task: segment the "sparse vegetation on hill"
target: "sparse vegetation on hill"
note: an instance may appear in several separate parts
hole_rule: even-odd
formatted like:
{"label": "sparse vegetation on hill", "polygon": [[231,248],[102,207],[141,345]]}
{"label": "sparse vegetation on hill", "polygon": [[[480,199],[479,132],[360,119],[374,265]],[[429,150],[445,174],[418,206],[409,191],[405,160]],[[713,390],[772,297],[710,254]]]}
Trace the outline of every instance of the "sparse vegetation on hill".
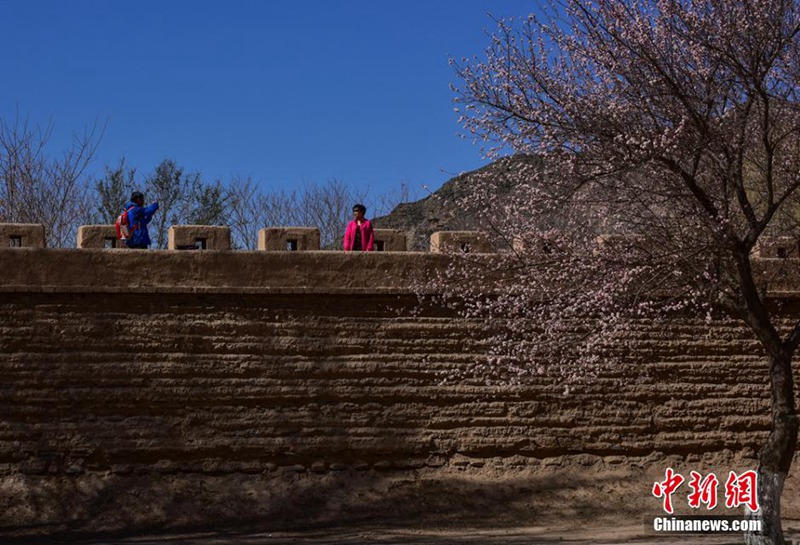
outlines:
{"label": "sparse vegetation on hill", "polygon": [[464,209],[460,204],[476,190],[475,177],[492,178],[492,198],[503,198],[512,193],[515,187],[524,182],[516,174],[521,166],[536,164],[536,158],[524,154],[500,159],[480,169],[460,174],[445,183],[440,189],[417,201],[399,204],[388,215],[374,218],[373,223],[377,228],[400,229],[407,232],[410,251],[428,251],[430,244],[430,235],[437,231],[474,230],[485,228],[486,224],[479,219],[477,211]]}

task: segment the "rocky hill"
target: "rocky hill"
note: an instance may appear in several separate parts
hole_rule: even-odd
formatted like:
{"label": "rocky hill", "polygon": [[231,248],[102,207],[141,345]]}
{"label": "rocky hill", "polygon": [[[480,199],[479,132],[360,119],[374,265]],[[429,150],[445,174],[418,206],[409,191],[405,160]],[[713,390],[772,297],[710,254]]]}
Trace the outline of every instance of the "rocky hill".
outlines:
{"label": "rocky hill", "polygon": [[375,228],[400,229],[407,231],[410,251],[428,251],[430,244],[430,236],[435,231],[474,230],[479,228],[479,221],[475,214],[459,206],[459,202],[473,191],[476,177],[491,174],[498,181],[493,185],[497,192],[505,193],[513,190],[513,185],[503,182],[509,179],[507,175],[522,163],[529,164],[536,159],[528,156],[515,156],[500,159],[480,169],[460,174],[445,183],[440,189],[423,199],[413,202],[399,204],[390,214],[372,219]]}

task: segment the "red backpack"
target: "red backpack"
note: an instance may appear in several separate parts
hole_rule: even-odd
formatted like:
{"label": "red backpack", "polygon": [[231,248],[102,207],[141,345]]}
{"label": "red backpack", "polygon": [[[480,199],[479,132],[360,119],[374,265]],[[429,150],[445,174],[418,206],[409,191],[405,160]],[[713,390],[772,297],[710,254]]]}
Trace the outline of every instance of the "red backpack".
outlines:
{"label": "red backpack", "polygon": [[117,239],[125,241],[132,238],[136,225],[131,225],[130,222],[129,212],[135,206],[131,206],[117,217],[115,224]]}

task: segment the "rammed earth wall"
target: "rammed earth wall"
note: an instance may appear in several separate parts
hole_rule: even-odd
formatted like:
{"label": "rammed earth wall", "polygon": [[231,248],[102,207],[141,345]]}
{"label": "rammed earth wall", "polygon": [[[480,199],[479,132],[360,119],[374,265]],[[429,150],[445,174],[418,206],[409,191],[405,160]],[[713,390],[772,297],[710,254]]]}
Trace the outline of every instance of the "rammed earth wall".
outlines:
{"label": "rammed earth wall", "polygon": [[735,321],[709,327],[692,319],[663,325],[637,324],[631,331],[636,359],[648,376],[629,366],[565,395],[565,384],[542,383],[524,387],[488,387],[479,383],[441,384],[442,374],[485,353],[474,324],[434,310],[415,317],[411,281],[435,270],[444,260],[430,254],[387,254],[212,252],[128,252],[109,250],[24,250],[0,251],[1,396],[0,461],[10,471],[41,472],[170,468],[183,471],[258,470],[275,465],[385,464],[402,467],[438,463],[457,452],[475,457],[515,454],[538,457],[577,453],[644,455],[652,451],[688,453],[755,447],[767,428],[768,404],[764,364],[749,333]]}
{"label": "rammed earth wall", "polygon": [[[633,363],[621,365],[612,373],[566,394],[564,385],[543,381],[522,387],[490,387],[475,381],[442,385],[441,377],[486,352],[477,325],[431,307],[418,314],[411,284],[445,265],[444,255],[405,253],[346,254],[338,252],[202,252],[16,249],[0,251],[0,475],[37,476],[38,483],[93,474],[100,480],[118,475],[267,473],[280,469],[318,473],[352,470],[409,470],[444,466],[456,459],[479,460],[516,456],[534,460],[577,454],[613,457],[744,452],[752,456],[768,430],[769,405],[765,366],[749,333],[734,320],[708,327],[701,320],[678,320],[665,326],[641,323],[631,328]],[[790,297],[784,306],[788,317],[799,314],[798,304]]]}

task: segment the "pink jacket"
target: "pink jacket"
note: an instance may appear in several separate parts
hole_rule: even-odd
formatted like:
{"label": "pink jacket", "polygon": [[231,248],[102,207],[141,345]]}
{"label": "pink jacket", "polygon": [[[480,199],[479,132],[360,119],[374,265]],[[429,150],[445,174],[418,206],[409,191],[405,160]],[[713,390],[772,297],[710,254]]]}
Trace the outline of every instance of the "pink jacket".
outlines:
{"label": "pink jacket", "polygon": [[[374,232],[370,221],[365,219],[360,226],[361,232],[361,239],[362,249],[365,251],[373,251],[374,239]],[[352,251],[355,242],[356,230],[358,226],[355,220],[351,220],[347,227],[344,238],[344,251]]]}

